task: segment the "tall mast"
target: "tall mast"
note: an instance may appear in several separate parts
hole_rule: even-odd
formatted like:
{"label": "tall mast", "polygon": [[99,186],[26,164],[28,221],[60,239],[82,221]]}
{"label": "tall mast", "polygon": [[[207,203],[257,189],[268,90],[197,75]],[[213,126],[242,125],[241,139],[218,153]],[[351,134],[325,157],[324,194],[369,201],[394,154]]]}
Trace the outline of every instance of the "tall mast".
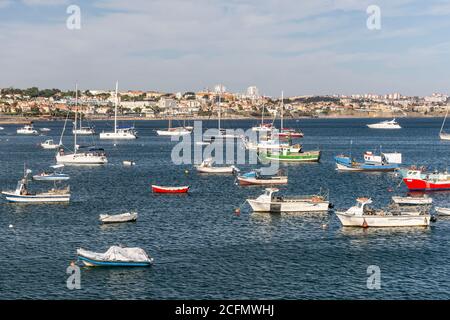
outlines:
{"label": "tall mast", "polygon": [[440,130],[440,133],[442,133],[443,128],[445,124],[448,114],[448,109],[447,109],[445,117]]}
{"label": "tall mast", "polygon": [[282,132],[283,128],[283,117],[284,101],[284,93],[282,90],[281,101],[281,118],[280,116],[281,124],[280,122],[281,127],[280,129]]}
{"label": "tall mast", "polygon": [[78,104],[78,84],[76,84],[76,97],[75,119],[75,124],[74,141],[74,154],[78,153],[77,152],[77,122]]}
{"label": "tall mast", "polygon": [[220,86],[219,88],[219,97],[218,102],[219,106],[218,123],[218,128],[220,134],[221,126],[221,90],[222,90]]}
{"label": "tall mast", "polygon": [[261,127],[263,126],[264,122],[264,117],[265,105],[263,102],[262,112]]}
{"label": "tall mast", "polygon": [[116,85],[115,98],[115,111],[114,128],[114,133],[117,133],[117,116],[118,100],[118,81],[116,81]]}

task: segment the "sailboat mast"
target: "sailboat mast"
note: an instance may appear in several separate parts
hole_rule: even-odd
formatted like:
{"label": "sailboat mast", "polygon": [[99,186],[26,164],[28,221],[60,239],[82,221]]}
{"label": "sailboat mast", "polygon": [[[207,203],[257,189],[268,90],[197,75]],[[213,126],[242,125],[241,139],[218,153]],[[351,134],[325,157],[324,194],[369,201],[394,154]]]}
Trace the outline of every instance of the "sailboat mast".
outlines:
{"label": "sailboat mast", "polygon": [[281,101],[281,112],[280,123],[281,121],[280,125],[281,125],[280,129],[282,132],[283,128],[283,117],[284,101],[284,93],[282,90]]}
{"label": "sailboat mast", "polygon": [[219,95],[218,102],[219,106],[218,123],[218,129],[220,133],[221,127],[221,86],[219,89]]}
{"label": "sailboat mast", "polygon": [[74,154],[78,153],[77,152],[77,122],[78,104],[78,84],[76,84],[76,94],[75,111],[75,123],[74,128],[75,126],[74,137]]}
{"label": "sailboat mast", "polygon": [[264,122],[264,116],[265,108],[265,104],[263,104],[262,112],[261,127],[263,126]]}
{"label": "sailboat mast", "polygon": [[448,109],[447,109],[445,117],[440,130],[440,133],[442,133],[443,128],[445,124],[448,114]]}
{"label": "sailboat mast", "polygon": [[115,98],[115,111],[114,128],[114,133],[117,133],[117,116],[118,100],[118,81],[116,81],[116,85]]}

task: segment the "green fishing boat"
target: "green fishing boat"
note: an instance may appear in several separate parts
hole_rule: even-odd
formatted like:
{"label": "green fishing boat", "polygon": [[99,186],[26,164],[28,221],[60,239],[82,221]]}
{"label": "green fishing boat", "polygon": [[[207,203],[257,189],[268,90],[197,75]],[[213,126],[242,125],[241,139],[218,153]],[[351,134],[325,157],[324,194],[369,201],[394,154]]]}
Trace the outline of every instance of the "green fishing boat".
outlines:
{"label": "green fishing boat", "polygon": [[258,154],[261,160],[269,161],[292,162],[318,162],[320,159],[321,151],[310,151],[292,152],[287,149],[283,149],[278,152],[273,152],[269,151]]}

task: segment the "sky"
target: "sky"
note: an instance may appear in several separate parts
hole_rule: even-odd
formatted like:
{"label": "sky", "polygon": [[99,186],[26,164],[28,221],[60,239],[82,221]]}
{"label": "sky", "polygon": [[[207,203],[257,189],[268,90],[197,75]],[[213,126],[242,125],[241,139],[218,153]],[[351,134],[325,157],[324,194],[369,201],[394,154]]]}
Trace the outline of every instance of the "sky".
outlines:
{"label": "sky", "polygon": [[[434,92],[450,93],[450,0],[369,0],[112,0],[0,0],[0,87],[29,87],[71,89],[78,83],[80,88],[93,89],[113,89],[117,79],[121,90],[155,90],[167,92],[198,91],[222,83],[231,92],[244,92],[248,86],[257,86],[262,94],[279,96],[283,90],[286,96],[303,95],[370,93],[383,94],[397,92],[407,95],[428,95]],[[66,24],[69,5],[77,5],[81,11],[81,29],[70,30]],[[367,26],[369,4],[380,7],[381,26],[380,30],[370,30]]]}

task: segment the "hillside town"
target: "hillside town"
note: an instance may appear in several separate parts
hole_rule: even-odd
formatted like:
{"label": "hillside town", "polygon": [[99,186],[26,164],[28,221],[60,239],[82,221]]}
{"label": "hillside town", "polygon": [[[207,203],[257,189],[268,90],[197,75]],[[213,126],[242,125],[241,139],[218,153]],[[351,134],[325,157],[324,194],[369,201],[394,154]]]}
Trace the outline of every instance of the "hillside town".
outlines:
{"label": "hillside town", "polygon": [[[137,119],[192,118],[212,118],[217,117],[220,103],[221,117],[226,118],[251,118],[260,117],[263,109],[268,117],[274,117],[279,113],[281,98],[262,95],[256,86],[249,86],[244,93],[233,93],[227,91],[225,86],[218,85],[213,88],[196,92],[172,93],[167,93],[155,91],[122,91],[118,93],[119,116]],[[437,93],[424,97],[412,96],[405,96],[399,93],[386,94],[388,95],[367,94],[311,96],[293,96],[284,98],[284,116],[288,118],[313,117],[356,117],[411,116],[415,117],[434,116],[441,116],[446,110],[450,102],[449,95]],[[0,90],[0,117],[13,119],[34,117],[47,119],[62,117],[75,109],[75,92],[56,89],[40,89],[36,87],[26,89],[4,88]],[[86,116],[95,119],[109,118],[114,114],[115,91],[93,90],[78,91],[78,110]]]}

